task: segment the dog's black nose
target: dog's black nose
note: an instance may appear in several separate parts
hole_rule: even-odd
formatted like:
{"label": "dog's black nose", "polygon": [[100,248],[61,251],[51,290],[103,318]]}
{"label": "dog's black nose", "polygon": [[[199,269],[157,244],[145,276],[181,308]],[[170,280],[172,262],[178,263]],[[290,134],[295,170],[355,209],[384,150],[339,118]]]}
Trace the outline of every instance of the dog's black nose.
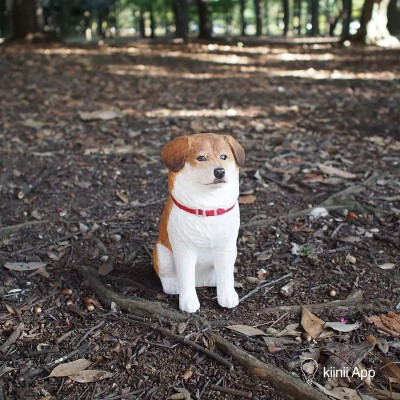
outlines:
{"label": "dog's black nose", "polygon": [[215,168],[214,170],[214,174],[217,179],[221,179],[224,178],[225,174],[225,169],[223,168]]}

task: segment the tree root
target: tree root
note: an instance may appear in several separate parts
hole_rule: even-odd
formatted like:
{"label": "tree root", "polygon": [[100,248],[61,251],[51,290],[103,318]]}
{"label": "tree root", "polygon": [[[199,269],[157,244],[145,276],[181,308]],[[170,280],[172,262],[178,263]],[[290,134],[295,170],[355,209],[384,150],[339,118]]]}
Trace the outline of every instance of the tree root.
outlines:
{"label": "tree root", "polygon": [[321,400],[327,399],[327,397],[319,391],[295,377],[281,370],[274,365],[260,361],[257,358],[231,343],[214,332],[210,331],[206,331],[205,334],[220,350],[229,355],[245,368],[253,375],[255,375],[265,380],[269,383],[276,389],[289,395],[296,399]]}
{"label": "tree root", "polygon": [[204,334],[222,351],[233,358],[251,373],[265,380],[276,389],[291,396],[295,399],[302,400],[306,399],[315,400],[326,400],[328,399],[324,394],[300,380],[294,377],[272,364],[264,363],[240,348],[226,340],[216,333],[211,330],[209,321],[202,317],[195,315],[189,315],[179,311],[167,309],[158,303],[139,298],[131,299],[120,295],[105,287],[100,280],[98,275],[93,268],[86,266],[77,266],[76,269],[83,279],[85,284],[96,294],[102,303],[108,306],[114,302],[123,310],[139,317],[150,318],[154,320],[162,320],[171,322],[192,320],[200,324],[209,328]]}
{"label": "tree root", "polygon": [[190,319],[189,314],[185,314],[177,311],[168,309],[162,306],[161,303],[149,301],[141,298],[127,298],[118,294],[104,286],[100,280],[98,274],[93,268],[86,266],[77,266],[76,268],[84,280],[84,282],[99,298],[104,304],[109,305],[113,302],[117,304],[122,310],[141,317],[154,318],[158,320],[179,321],[186,321]]}

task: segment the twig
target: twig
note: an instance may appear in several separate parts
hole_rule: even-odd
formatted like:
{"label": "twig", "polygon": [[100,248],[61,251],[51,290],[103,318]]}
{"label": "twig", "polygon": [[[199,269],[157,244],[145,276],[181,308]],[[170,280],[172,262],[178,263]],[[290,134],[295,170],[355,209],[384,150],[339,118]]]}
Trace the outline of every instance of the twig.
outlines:
{"label": "twig", "polygon": [[32,250],[36,250],[61,242],[65,241],[80,235],[83,233],[81,232],[76,232],[76,233],[62,237],[52,241],[49,241],[40,245],[27,248],[16,251],[11,254],[11,256],[31,251]]}
{"label": "twig", "polygon": [[271,323],[271,321],[270,321],[255,325],[253,325],[254,328],[258,328],[265,325],[270,324],[269,328],[272,328],[274,326],[284,318],[288,315],[290,314],[288,313],[284,313],[277,319]]}
{"label": "twig", "polygon": [[[278,390],[288,394],[298,400],[308,399],[311,400],[327,400],[327,397],[320,392],[272,364],[262,362],[249,354],[235,345],[228,342],[210,329],[208,329],[205,333],[222,351],[231,356],[239,363],[246,367],[251,374],[261,377]],[[147,301],[143,299],[129,299],[123,296],[117,294],[104,286],[101,282],[98,275],[94,269],[86,266],[76,266],[77,270],[81,275],[86,283],[97,295],[102,302],[108,306],[113,301],[123,310],[136,315],[150,317],[155,320],[184,321],[189,320],[187,314],[182,312],[169,310],[161,306],[159,303]],[[191,315],[194,321],[203,326],[210,327],[210,322],[204,318],[196,315]]]}
{"label": "twig", "polygon": [[56,169],[48,167],[42,173],[35,181],[29,184],[27,184],[18,192],[17,197],[18,199],[22,199],[28,194],[32,191],[34,190],[46,180],[50,175],[56,171]]}
{"label": "twig", "polygon": [[270,181],[274,182],[274,183],[283,188],[293,193],[298,191],[298,189],[296,187],[283,182],[273,177],[266,174],[263,174],[263,177]]}
{"label": "twig", "polygon": [[19,338],[20,337],[25,325],[23,324],[25,323],[20,322],[17,326],[13,332],[1,346],[0,348],[0,352],[4,353],[8,351],[11,345],[16,342]]}
{"label": "twig", "polygon": [[[292,220],[292,219],[308,215],[312,209],[306,209],[304,210],[296,211],[288,214],[277,217],[264,219],[253,221],[248,222],[243,224],[241,224],[241,228],[260,227],[268,226],[273,224],[277,221],[282,218],[286,218],[288,220]],[[339,204],[341,205],[329,206],[323,206],[328,210],[336,210],[348,208],[348,205]],[[315,206],[315,208],[319,206]]]}
{"label": "twig", "polygon": [[43,220],[41,221],[29,221],[24,223],[8,226],[1,228],[0,229],[0,240],[9,235],[16,232],[21,229],[30,227],[36,225],[44,224],[50,222],[47,220]]}
{"label": "twig", "polygon": [[256,288],[252,290],[241,298],[239,299],[239,303],[243,301],[261,289],[272,285],[284,279],[288,278],[292,276],[292,273],[289,273],[275,280],[267,282],[263,284],[259,284]]}
{"label": "twig", "polygon": [[383,236],[377,233],[374,233],[373,236],[376,239],[384,242],[389,243],[395,246],[396,247],[400,248],[400,239],[398,238],[393,238],[385,236]]}
{"label": "twig", "polygon": [[236,396],[244,397],[245,398],[249,399],[252,397],[252,393],[225,387],[211,384],[210,386],[210,390],[212,390],[222,392]]}
{"label": "twig", "polygon": [[335,229],[330,236],[332,237],[330,238],[334,238],[342,227],[343,227],[344,223],[340,223]]}
{"label": "twig", "polygon": [[152,254],[148,248],[144,243],[142,246],[149,257],[151,260],[153,256],[152,255]]}
{"label": "twig", "polygon": [[[318,311],[325,309],[340,309],[347,308],[360,305],[363,301],[362,290],[356,290],[355,292],[343,300],[337,300],[329,302],[323,303],[312,304],[304,305],[304,307],[313,312]],[[282,306],[267,308],[261,310],[258,312],[265,314],[272,314],[280,312],[287,312],[293,315],[300,315],[302,311],[301,305],[291,305],[289,306]]]}
{"label": "twig", "polygon": [[357,185],[353,185],[348,187],[341,191],[332,195],[327,199],[320,204],[321,207],[325,207],[330,206],[337,204],[346,204],[348,208],[350,206],[354,206],[355,202],[350,199],[350,196],[363,192],[367,187],[375,183],[379,179],[379,175],[375,173],[372,175],[362,183]]}
{"label": "twig", "polygon": [[78,342],[76,345],[76,346],[80,346],[81,343],[92,333],[98,329],[103,325],[104,325],[105,321],[103,320],[98,324],[90,329]]}
{"label": "twig", "polygon": [[69,359],[78,354],[81,354],[85,352],[89,347],[89,343],[85,343],[73,351],[65,355],[64,356],[49,363],[41,366],[40,367],[33,370],[27,372],[22,375],[18,376],[20,381],[25,381],[29,379],[33,378],[40,374],[44,371],[49,368],[52,368],[61,363]]}
{"label": "twig", "polygon": [[210,350],[201,346],[187,338],[183,336],[176,334],[170,330],[156,325],[144,322],[129,318],[110,318],[113,320],[127,321],[133,323],[135,323],[148,328],[156,331],[160,333],[165,336],[169,337],[178,342],[192,347],[198,351],[201,352],[209,357],[214,359],[220,363],[224,365],[230,369],[234,369],[232,363]]}

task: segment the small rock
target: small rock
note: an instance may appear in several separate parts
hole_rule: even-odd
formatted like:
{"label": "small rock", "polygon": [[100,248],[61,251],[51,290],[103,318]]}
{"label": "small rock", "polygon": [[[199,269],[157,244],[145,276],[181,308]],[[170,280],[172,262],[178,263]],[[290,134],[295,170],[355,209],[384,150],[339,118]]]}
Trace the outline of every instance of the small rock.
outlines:
{"label": "small rock", "polygon": [[107,262],[109,260],[109,256],[108,255],[104,255],[100,257],[100,260],[104,262]]}
{"label": "small rock", "polygon": [[283,286],[280,290],[280,294],[285,297],[288,297],[293,294],[295,286],[295,281],[293,280],[287,284]]}
{"label": "small rock", "polygon": [[79,228],[80,232],[84,233],[89,231],[89,227],[87,225],[80,222],[79,223]]}
{"label": "small rock", "polygon": [[116,243],[120,242],[122,238],[121,235],[115,234],[113,235],[111,235],[110,238],[112,242]]}

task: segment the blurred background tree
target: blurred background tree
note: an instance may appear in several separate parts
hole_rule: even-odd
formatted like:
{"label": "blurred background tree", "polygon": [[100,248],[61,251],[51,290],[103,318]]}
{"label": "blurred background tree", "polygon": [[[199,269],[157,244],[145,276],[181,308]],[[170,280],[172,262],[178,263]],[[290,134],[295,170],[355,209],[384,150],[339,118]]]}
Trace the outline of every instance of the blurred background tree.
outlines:
{"label": "blurred background tree", "polygon": [[190,36],[207,39],[223,36],[316,36],[336,36],[369,44],[392,45],[398,42],[394,36],[400,34],[400,0],[0,0],[0,38],[22,38],[33,34],[37,36],[53,34],[64,40],[103,40],[119,38],[121,40],[135,38],[175,37],[185,40]]}

